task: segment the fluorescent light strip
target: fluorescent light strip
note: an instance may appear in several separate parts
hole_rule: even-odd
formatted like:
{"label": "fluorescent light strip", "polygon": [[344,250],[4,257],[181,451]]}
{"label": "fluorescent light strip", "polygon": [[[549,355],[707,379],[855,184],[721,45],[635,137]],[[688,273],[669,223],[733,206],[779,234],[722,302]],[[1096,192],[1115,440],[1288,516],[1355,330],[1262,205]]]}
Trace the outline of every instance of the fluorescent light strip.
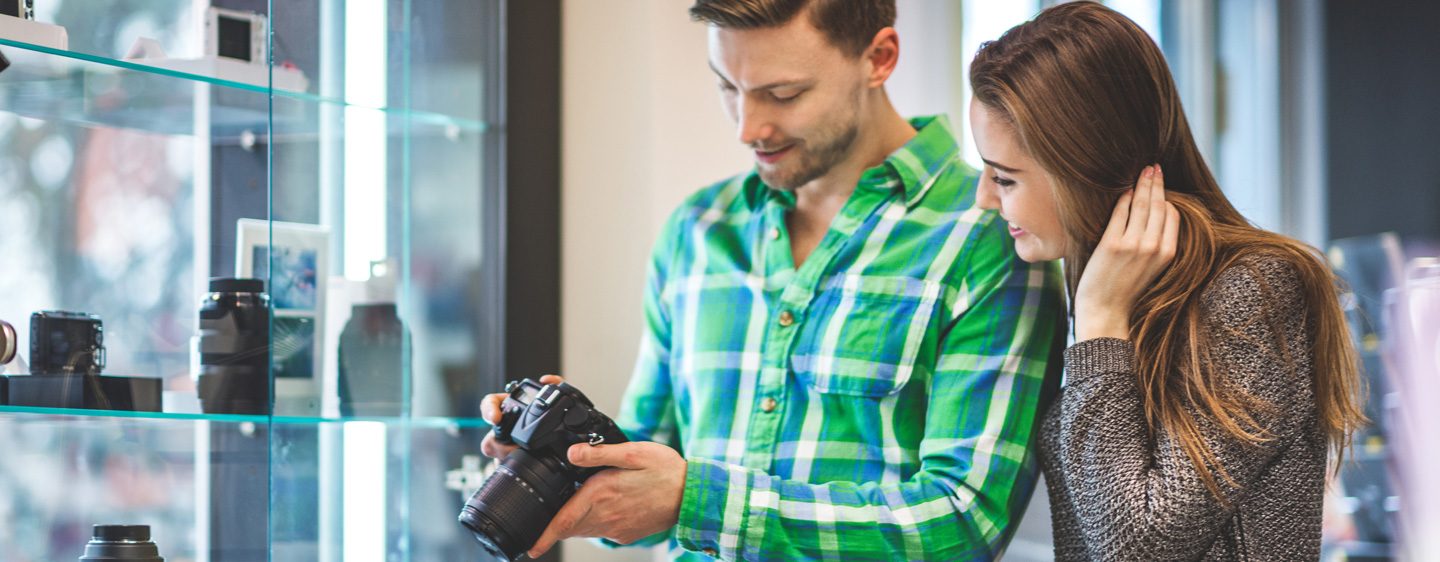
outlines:
{"label": "fluorescent light strip", "polygon": [[386,426],[380,422],[345,422],[343,441],[343,559],[347,562],[384,562],[387,557],[386,493],[387,487],[387,441]]}
{"label": "fluorescent light strip", "polygon": [[345,241],[344,271],[347,278],[364,281],[369,278],[370,262],[386,258],[387,227],[386,222],[387,153],[386,115],[377,108],[386,106],[387,50],[386,6],[384,0],[352,0],[345,3],[345,97],[348,104],[345,109],[344,237]]}
{"label": "fluorescent light strip", "polygon": [[[351,0],[345,3],[345,98],[344,191],[344,269],[346,277],[355,280],[368,280],[370,262],[386,256],[386,218],[387,146],[385,114],[377,108],[386,106],[387,52],[386,0]],[[386,426],[375,422],[346,422],[344,426],[343,475],[343,558],[348,562],[383,562],[387,559],[386,490]]]}

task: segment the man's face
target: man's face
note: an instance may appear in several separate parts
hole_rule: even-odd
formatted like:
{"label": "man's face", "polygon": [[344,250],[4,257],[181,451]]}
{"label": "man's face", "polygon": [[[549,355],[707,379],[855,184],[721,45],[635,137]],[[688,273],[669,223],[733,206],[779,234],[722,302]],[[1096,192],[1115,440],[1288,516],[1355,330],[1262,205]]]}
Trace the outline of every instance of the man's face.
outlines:
{"label": "man's face", "polygon": [[791,191],[826,174],[849,156],[860,128],[869,66],[865,57],[848,57],[811,24],[803,13],[782,27],[746,30],[730,30],[711,26],[709,33],[710,65],[717,75],[723,107],[731,119],[737,123],[739,140],[752,149],[761,179],[772,188]]}

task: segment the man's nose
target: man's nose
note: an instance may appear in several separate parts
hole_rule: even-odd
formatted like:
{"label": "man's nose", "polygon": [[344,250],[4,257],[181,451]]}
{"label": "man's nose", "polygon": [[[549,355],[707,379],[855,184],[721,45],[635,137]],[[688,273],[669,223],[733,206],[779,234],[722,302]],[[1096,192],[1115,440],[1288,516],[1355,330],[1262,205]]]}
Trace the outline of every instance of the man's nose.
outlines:
{"label": "man's nose", "polygon": [[773,128],[764,112],[754,104],[748,102],[742,97],[737,103],[737,133],[739,141],[743,144],[748,145],[771,137],[773,133]]}

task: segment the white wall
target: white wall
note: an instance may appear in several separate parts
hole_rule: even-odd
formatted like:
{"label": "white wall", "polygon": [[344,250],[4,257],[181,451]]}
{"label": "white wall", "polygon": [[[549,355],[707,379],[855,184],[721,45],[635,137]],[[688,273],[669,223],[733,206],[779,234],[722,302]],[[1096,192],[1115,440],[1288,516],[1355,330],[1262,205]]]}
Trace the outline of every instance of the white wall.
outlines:
{"label": "white wall", "polygon": [[[563,9],[562,224],[562,373],[606,412],[616,412],[635,360],[641,327],[641,297],[648,254],[662,223],[683,198],[706,185],[751,168],[751,162],[719,104],[715,81],[707,65],[705,26],[689,21],[686,2],[671,0],[565,0]],[[652,553],[641,549],[606,551],[576,539],[565,543],[567,561],[649,560]]]}

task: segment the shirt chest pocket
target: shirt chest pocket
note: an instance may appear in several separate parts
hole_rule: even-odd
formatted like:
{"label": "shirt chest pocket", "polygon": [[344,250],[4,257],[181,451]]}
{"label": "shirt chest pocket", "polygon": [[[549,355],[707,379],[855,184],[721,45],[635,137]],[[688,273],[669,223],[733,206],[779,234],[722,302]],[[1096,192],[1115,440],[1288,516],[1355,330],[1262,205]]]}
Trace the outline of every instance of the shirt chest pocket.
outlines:
{"label": "shirt chest pocket", "polygon": [[819,393],[865,397],[880,397],[898,392],[911,378],[922,350],[934,351],[936,304],[940,300],[942,285],[936,282],[906,277],[844,275],[832,277],[809,307],[790,358],[792,371],[802,383]]}

